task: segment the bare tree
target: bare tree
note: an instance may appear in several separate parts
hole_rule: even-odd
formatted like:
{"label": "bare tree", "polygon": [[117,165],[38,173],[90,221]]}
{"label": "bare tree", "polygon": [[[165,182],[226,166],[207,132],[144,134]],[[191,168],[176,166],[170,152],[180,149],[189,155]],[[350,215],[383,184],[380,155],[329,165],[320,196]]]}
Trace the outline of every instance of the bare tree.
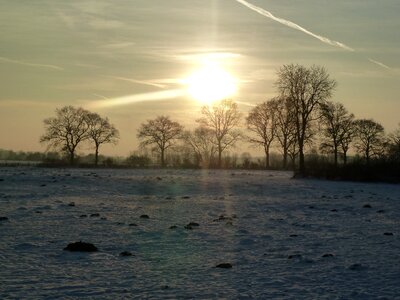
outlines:
{"label": "bare tree", "polygon": [[388,135],[388,140],[389,154],[390,158],[396,160],[396,161],[400,161],[400,123],[398,128],[394,131]]}
{"label": "bare tree", "polygon": [[216,147],[213,142],[214,136],[213,132],[211,129],[200,126],[200,127],[196,128],[193,132],[187,131],[183,134],[183,138],[187,144],[191,147],[195,155],[198,165],[205,167],[209,167],[216,152]]}
{"label": "bare tree", "polygon": [[67,153],[69,157],[70,164],[74,165],[75,153],[77,148],[80,143],[88,138],[88,126],[86,119],[87,111],[81,108],[76,108],[72,106],[66,106],[60,109],[56,109],[56,117],[49,118],[44,120],[45,134],[40,139],[40,143],[47,143],[49,148],[61,149]]}
{"label": "bare tree", "polygon": [[355,128],[356,142],[355,146],[358,153],[362,154],[368,163],[369,163],[371,157],[376,156],[382,153],[382,145],[384,141],[384,129],[382,125],[378,123],[371,119],[360,119],[355,121]]}
{"label": "bare tree", "polygon": [[319,105],[332,96],[332,92],[336,85],[335,81],[330,79],[329,75],[323,67],[313,66],[309,68],[299,65],[284,65],[278,72],[278,78],[276,85],[279,91],[283,97],[287,97],[290,101],[294,109],[297,141],[299,152],[299,170],[303,175],[305,171],[304,149],[311,126],[312,121],[317,119],[315,112]]}
{"label": "bare tree", "polygon": [[[334,154],[334,163],[336,167],[338,163],[338,156],[339,148],[342,147],[344,157],[347,157],[347,151],[352,137],[353,131],[353,125],[354,115],[349,113],[343,104],[328,101],[325,103],[321,104],[321,110],[322,132],[324,140],[321,144],[320,148]],[[346,161],[346,158],[343,159]]]}
{"label": "bare tree", "polygon": [[119,138],[119,132],[114,126],[114,125],[109,122],[108,118],[103,118],[99,115],[95,113],[88,113],[86,116],[86,121],[88,125],[88,135],[89,139],[91,139],[94,144],[95,148],[95,165],[98,166],[98,161],[99,149],[100,145],[107,143],[111,143],[116,144]]}
{"label": "bare tree", "polygon": [[266,102],[259,104],[252,109],[249,113],[246,119],[247,127],[253,134],[253,136],[249,137],[249,142],[263,148],[265,153],[266,161],[265,167],[269,169],[270,163],[270,147],[273,141],[275,140],[277,131],[276,115],[277,111],[277,103],[274,99]]}
{"label": "bare tree", "polygon": [[288,160],[289,152],[291,152],[292,161],[293,162],[297,154],[296,145],[295,120],[295,116],[294,111],[288,98],[279,97],[274,100],[276,103],[276,136],[282,150],[283,160],[283,168],[286,169]]}
{"label": "bare tree", "polygon": [[155,149],[159,152],[161,160],[161,166],[165,168],[165,151],[174,145],[175,141],[180,138],[183,131],[183,127],[177,122],[169,120],[171,119],[167,116],[159,116],[153,120],[148,120],[147,123],[142,124],[137,133],[137,137],[142,140],[141,146],[152,145],[156,145]]}
{"label": "bare tree", "polygon": [[217,148],[218,154],[218,168],[222,167],[222,152],[232,146],[238,141],[242,134],[235,128],[239,125],[241,114],[238,110],[237,104],[231,100],[223,100],[211,106],[203,106],[201,113],[204,116],[197,121],[200,125],[211,130],[214,136],[214,142]]}

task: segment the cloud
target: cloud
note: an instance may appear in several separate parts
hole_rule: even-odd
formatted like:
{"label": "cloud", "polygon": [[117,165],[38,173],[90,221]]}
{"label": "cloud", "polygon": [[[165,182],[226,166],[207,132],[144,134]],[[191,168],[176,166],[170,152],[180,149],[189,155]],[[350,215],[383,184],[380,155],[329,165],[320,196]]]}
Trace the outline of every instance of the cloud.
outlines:
{"label": "cloud", "polygon": [[111,107],[123,105],[133,104],[142,102],[157,101],[161,101],[173,99],[177,98],[186,94],[186,91],[181,89],[174,89],[176,90],[171,90],[155,92],[146,93],[130,95],[120,97],[108,98],[97,94],[96,96],[100,97],[104,100],[92,101],[86,102],[85,107],[90,108],[98,108]]}
{"label": "cloud", "polygon": [[97,29],[114,29],[123,27],[124,24],[122,22],[115,20],[111,20],[96,18],[94,18],[88,23],[92,28]]}
{"label": "cloud", "polygon": [[120,49],[130,47],[136,45],[136,43],[132,42],[121,42],[117,43],[112,43],[100,46],[100,48],[113,49]]}
{"label": "cloud", "polygon": [[[342,43],[314,33],[297,24],[285,19],[274,16],[272,13],[260,7],[254,5],[244,0],[236,0],[237,2],[258,13],[264,16],[282,24],[289,27],[300,31],[317,39],[326,44],[340,48],[354,53],[355,49],[354,49]],[[368,58],[369,61],[386,69],[390,69],[390,67],[378,61]]]}
{"label": "cloud", "polygon": [[147,85],[156,87],[160,88],[164,88],[167,86],[165,85],[154,82],[145,80],[138,80],[129,78],[113,76],[108,76],[106,77],[112,78],[118,80],[125,81],[138,84]]}
{"label": "cloud", "polygon": [[262,15],[282,24],[292,28],[303,32],[317,39],[326,44],[327,44],[341,48],[348,51],[355,51],[354,49],[340,42],[332,40],[328,38],[314,33],[304,28],[297,24],[285,19],[274,16],[272,13],[254,5],[247,2],[248,1],[240,0],[236,0],[236,1],[254,11]]}
{"label": "cloud", "polygon": [[63,68],[55,65],[45,64],[41,64],[28,62],[17,60],[11,59],[4,57],[0,57],[0,63],[1,61],[3,62],[16,64],[28,66],[33,67],[46,68],[60,71],[64,70]]}
{"label": "cloud", "polygon": [[378,61],[374,60],[370,58],[368,58],[369,61],[377,65],[387,69],[391,69],[390,67]]}

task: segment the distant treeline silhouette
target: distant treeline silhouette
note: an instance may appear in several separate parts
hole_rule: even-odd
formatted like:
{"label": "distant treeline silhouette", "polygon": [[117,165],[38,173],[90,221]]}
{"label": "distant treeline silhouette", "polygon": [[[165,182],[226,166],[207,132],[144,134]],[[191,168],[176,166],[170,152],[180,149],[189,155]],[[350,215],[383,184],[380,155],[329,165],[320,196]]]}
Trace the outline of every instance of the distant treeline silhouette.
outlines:
{"label": "distant treeline silhouette", "polygon": [[[284,65],[278,70],[276,84],[277,96],[253,107],[245,117],[234,101],[226,99],[202,108],[200,118],[194,121],[199,125],[194,130],[188,130],[168,116],[158,116],[141,124],[137,132],[137,137],[140,141],[140,148],[126,159],[99,157],[99,148],[104,143],[117,143],[119,137],[118,130],[105,118],[81,108],[67,106],[56,110],[56,117],[49,118],[44,121],[45,133],[40,140],[48,146],[48,150],[55,149],[65,156],[71,165],[76,163],[76,151],[81,144],[90,143],[95,150],[93,155],[79,158],[79,163],[86,165],[92,163],[106,165],[137,167],[238,168],[269,169],[294,169],[298,175],[342,179],[351,179],[352,175],[363,181],[362,173],[372,180],[374,172],[379,177],[384,177],[385,169],[384,165],[390,165],[387,170],[395,179],[400,163],[400,128],[385,136],[383,125],[371,119],[357,119],[340,103],[329,101],[336,86],[336,81],[332,79],[323,67],[317,66],[306,67],[299,65]],[[238,142],[251,144],[264,150],[265,159],[254,158],[248,153],[242,153],[240,157],[232,151],[238,148]],[[54,158],[42,157],[42,161],[55,162]],[[271,150],[280,151],[279,163],[276,153],[271,156]],[[349,161],[348,152],[355,153]]]}

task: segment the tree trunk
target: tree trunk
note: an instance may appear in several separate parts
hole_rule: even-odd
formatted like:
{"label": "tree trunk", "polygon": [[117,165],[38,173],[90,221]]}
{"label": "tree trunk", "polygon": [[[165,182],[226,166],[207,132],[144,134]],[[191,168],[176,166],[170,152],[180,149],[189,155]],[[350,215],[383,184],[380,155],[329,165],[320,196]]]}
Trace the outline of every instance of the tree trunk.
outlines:
{"label": "tree trunk", "polygon": [[335,168],[337,167],[338,163],[338,150],[336,144],[334,147],[334,164]]}
{"label": "tree trunk", "polygon": [[222,167],[222,148],[220,144],[218,146],[218,168],[221,169]]}
{"label": "tree trunk", "polygon": [[98,161],[99,149],[99,145],[96,145],[95,154],[95,164],[96,168],[98,165]]}
{"label": "tree trunk", "polygon": [[368,143],[365,150],[365,156],[367,164],[369,164],[370,156],[370,148]]}
{"label": "tree trunk", "polygon": [[299,151],[299,172],[301,175],[305,175],[305,166],[304,149],[304,139],[299,137],[298,141]]}
{"label": "tree trunk", "polygon": [[164,155],[165,149],[161,149],[161,167],[164,168],[165,166],[165,160]]}
{"label": "tree trunk", "polygon": [[284,149],[283,156],[283,169],[287,169],[287,160],[288,154],[287,149]]}
{"label": "tree trunk", "polygon": [[70,165],[73,165],[74,163],[75,155],[74,151],[70,151]]}
{"label": "tree trunk", "polygon": [[265,167],[267,168],[265,169],[269,169],[270,165],[270,160],[269,151],[269,147],[265,147],[264,149],[265,151],[266,163]]}
{"label": "tree trunk", "polygon": [[345,166],[347,163],[347,151],[343,151],[343,162]]}

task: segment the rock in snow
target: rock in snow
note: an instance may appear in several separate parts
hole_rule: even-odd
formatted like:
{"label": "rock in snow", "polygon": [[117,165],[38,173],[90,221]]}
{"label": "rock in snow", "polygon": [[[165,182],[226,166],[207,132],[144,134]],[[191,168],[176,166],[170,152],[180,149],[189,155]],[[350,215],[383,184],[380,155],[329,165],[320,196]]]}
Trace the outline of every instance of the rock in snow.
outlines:
{"label": "rock in snow", "polygon": [[65,250],[73,252],[94,252],[98,251],[98,248],[94,245],[90,243],[82,242],[81,241],[79,242],[71,243],[66,247],[63,249]]}
{"label": "rock in snow", "polygon": [[226,268],[224,269],[232,268],[232,264],[228,263],[221,263],[217,265],[216,264],[216,268]]}

